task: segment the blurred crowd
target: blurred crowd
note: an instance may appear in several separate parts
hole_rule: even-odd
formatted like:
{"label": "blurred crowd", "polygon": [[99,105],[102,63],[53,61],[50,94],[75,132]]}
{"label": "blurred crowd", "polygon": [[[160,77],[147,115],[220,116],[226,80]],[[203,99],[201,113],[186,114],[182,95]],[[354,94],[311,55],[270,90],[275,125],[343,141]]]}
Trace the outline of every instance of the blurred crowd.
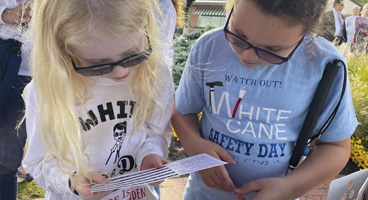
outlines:
{"label": "blurred crowd", "polygon": [[353,8],[345,17],[342,13],[344,6],[344,0],[335,0],[333,4],[333,9],[327,12],[322,16],[320,29],[319,31],[319,35],[334,43],[336,46],[340,46],[345,45],[343,48],[343,53],[345,54],[350,52],[356,55],[360,55],[362,53],[367,53],[368,49],[368,4],[365,4],[362,8],[358,5]]}

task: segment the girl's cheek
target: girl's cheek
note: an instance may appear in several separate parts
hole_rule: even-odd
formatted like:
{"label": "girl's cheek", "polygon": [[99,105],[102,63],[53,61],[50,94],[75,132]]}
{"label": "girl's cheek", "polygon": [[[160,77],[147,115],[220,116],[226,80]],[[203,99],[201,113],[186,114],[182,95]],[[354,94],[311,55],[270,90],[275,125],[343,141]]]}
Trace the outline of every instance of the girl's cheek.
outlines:
{"label": "girl's cheek", "polygon": [[241,56],[241,55],[243,51],[243,50],[239,48],[232,44],[230,44],[231,47],[234,52],[239,56]]}

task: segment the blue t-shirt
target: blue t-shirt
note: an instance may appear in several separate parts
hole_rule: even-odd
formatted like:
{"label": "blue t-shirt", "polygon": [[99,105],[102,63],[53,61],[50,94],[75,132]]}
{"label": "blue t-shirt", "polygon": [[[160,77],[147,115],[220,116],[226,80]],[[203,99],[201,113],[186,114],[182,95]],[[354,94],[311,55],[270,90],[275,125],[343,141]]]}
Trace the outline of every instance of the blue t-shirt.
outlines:
{"label": "blue t-shirt", "polygon": [[[182,114],[187,114],[203,112],[200,127],[202,137],[220,145],[230,153],[237,163],[235,166],[226,165],[230,176],[236,186],[239,187],[248,182],[267,177],[284,176],[287,171],[292,152],[315,92],[327,63],[336,59],[345,60],[334,46],[323,38],[307,36],[288,62],[279,65],[263,66],[255,68],[248,68],[243,66],[225,38],[222,28],[208,32],[202,36],[193,46],[178,88],[176,92],[176,108]],[[337,114],[330,126],[320,139],[321,141],[332,142],[344,140],[353,134],[357,124],[349,87],[347,87]],[[192,173],[186,191],[186,199],[237,199],[233,194],[206,187],[197,173]],[[335,79],[314,131],[315,135],[331,113],[340,98],[344,72],[341,66]],[[255,194],[248,194],[243,197],[250,198]]]}

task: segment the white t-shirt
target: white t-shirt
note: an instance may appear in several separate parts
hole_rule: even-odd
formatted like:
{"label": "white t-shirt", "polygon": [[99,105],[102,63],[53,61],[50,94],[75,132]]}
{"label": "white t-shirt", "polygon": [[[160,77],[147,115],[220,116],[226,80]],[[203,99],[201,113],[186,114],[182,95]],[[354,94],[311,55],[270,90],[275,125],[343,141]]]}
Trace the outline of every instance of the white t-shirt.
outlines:
{"label": "white t-shirt", "polygon": [[355,19],[358,16],[349,16],[346,20],[345,22],[347,34],[347,38],[349,41],[349,39],[351,40],[354,35],[355,31],[354,23]]}
{"label": "white t-shirt", "polygon": [[333,8],[333,12],[335,23],[335,31],[334,36],[343,36],[343,26],[344,20],[342,18],[341,14],[339,13],[334,9]]}
{"label": "white t-shirt", "polygon": [[[97,77],[91,78],[91,84],[89,88],[91,99],[86,102],[83,106],[77,106],[76,111],[80,120],[83,139],[86,146],[84,153],[89,157],[89,165],[112,175],[119,175],[134,172],[139,170],[143,158],[149,154],[156,154],[166,158],[168,151],[168,147],[172,134],[170,123],[173,105],[173,99],[174,89],[172,80],[169,71],[165,66],[165,71],[160,73],[163,77],[159,79],[158,88],[164,94],[158,98],[160,102],[166,110],[162,113],[157,104],[153,115],[146,125],[151,132],[151,136],[144,132],[138,132],[132,135],[133,118],[133,109],[135,105],[135,95],[129,92],[130,79],[123,82],[116,82],[110,79]],[[22,165],[33,175],[34,180],[47,192],[46,199],[79,199],[72,194],[68,186],[68,176],[59,170],[52,159],[47,161],[45,167],[47,177],[44,177],[42,170],[42,161],[46,153],[46,148],[40,137],[36,119],[37,111],[36,102],[37,94],[32,80],[26,95],[26,125],[29,144],[29,148]],[[121,190],[120,195],[129,194],[134,195],[134,191],[138,192],[135,199],[156,199],[157,195],[154,191],[153,187],[149,185],[125,189]]]}

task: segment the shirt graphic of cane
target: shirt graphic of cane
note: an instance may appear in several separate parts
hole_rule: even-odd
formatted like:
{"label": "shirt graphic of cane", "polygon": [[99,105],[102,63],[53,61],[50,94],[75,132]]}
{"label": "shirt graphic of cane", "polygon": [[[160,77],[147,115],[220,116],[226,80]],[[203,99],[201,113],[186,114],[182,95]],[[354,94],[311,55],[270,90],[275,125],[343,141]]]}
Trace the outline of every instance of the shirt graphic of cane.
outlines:
{"label": "shirt graphic of cane", "polygon": [[238,109],[240,103],[244,96],[246,92],[245,90],[240,90],[239,93],[239,97],[233,110],[232,117],[233,118],[234,118]]}
{"label": "shirt graphic of cane", "polygon": [[111,148],[111,152],[105,164],[106,166],[114,152],[115,154],[115,158],[113,164],[116,164],[120,157],[120,151],[124,140],[126,136],[127,124],[126,122],[120,122],[114,126],[113,131],[114,131],[113,136],[116,141],[115,145]]}
{"label": "shirt graphic of cane", "polygon": [[223,83],[219,81],[215,81],[213,82],[206,82],[206,86],[209,86],[210,87],[209,94],[209,99],[210,101],[209,106],[209,110],[211,113],[214,109],[215,111],[215,105],[214,90],[215,86],[221,86],[222,88],[223,84]]}

